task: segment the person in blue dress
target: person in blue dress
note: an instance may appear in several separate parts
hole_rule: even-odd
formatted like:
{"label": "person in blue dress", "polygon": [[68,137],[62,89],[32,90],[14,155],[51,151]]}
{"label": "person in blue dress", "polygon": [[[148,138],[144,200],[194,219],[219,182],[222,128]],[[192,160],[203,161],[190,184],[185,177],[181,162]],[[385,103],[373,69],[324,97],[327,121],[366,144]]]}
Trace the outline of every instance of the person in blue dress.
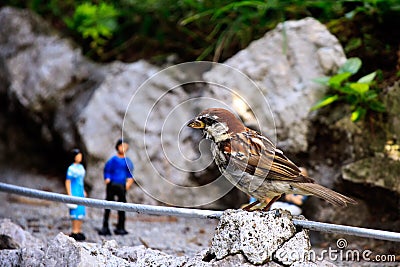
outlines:
{"label": "person in blue dress", "polygon": [[[133,175],[134,166],[131,160],[126,155],[129,146],[126,140],[119,139],[115,146],[117,153],[106,162],[104,169],[104,180],[107,187],[106,190],[106,200],[114,202],[116,197],[119,202],[127,202],[126,197],[126,193],[134,182]],[[128,234],[125,228],[125,211],[118,211],[118,222],[114,233],[118,235],[124,235]],[[110,235],[109,223],[110,209],[106,209],[104,213],[103,226],[99,233],[101,235]]]}
{"label": "person in blue dress", "polygon": [[[72,164],[68,167],[65,184],[66,188],[67,194],[71,196],[86,197],[86,193],[84,189],[84,179],[86,172],[84,167],[82,164],[83,155],[79,149],[73,149],[71,153],[71,158]],[[85,235],[81,232],[82,223],[85,216],[85,207],[80,205],[75,205],[71,204],[73,205],[69,205],[70,209],[70,217],[72,221],[72,231],[70,235],[73,238],[78,241],[81,241],[86,239]]]}

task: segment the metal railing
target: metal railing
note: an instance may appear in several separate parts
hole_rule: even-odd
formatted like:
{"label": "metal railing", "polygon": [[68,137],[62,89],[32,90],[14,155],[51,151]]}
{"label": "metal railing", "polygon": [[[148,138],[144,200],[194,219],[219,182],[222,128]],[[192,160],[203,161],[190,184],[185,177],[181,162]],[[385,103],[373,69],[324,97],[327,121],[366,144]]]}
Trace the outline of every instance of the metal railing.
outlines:
{"label": "metal railing", "polygon": [[[57,193],[49,192],[23,187],[0,182],[0,191],[35,198],[43,199],[58,202],[76,204],[95,208],[119,210],[153,215],[159,215],[185,217],[191,218],[214,219],[219,219],[223,213],[223,211],[171,207],[148,205],[118,202],[87,198],[76,197]],[[391,241],[400,242],[400,233],[381,230],[372,229],[341,225],[331,224],[305,220],[293,219],[294,226],[301,227],[314,231],[343,234]]]}

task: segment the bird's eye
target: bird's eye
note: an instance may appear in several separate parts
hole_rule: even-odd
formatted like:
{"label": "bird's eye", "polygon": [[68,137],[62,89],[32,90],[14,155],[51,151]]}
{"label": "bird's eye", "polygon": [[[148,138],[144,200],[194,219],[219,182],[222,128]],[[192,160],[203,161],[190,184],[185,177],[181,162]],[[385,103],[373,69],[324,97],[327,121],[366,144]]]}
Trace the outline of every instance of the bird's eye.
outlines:
{"label": "bird's eye", "polygon": [[217,122],[217,121],[209,117],[205,117],[202,119],[205,124],[210,125],[211,125]]}

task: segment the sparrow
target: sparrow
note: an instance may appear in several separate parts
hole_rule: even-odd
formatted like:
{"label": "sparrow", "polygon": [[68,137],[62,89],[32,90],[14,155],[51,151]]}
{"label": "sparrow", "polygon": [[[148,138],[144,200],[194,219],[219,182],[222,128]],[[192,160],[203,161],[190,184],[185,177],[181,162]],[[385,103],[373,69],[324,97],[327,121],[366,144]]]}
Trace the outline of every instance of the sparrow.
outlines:
{"label": "sparrow", "polygon": [[347,203],[356,204],[357,202],[350,198],[316,183],[315,180],[302,173],[299,167],[286,157],[281,150],[277,149],[271,140],[257,131],[247,128],[235,115],[226,109],[218,108],[210,108],[203,111],[193,119],[188,122],[187,126],[196,129],[202,130],[205,138],[211,140],[211,150],[216,164],[223,175],[234,185],[242,191],[258,200],[243,208],[249,211],[254,206],[259,203],[264,203],[268,204],[262,210],[269,210],[270,206],[283,194],[313,195],[323,199],[336,206],[347,206]]}

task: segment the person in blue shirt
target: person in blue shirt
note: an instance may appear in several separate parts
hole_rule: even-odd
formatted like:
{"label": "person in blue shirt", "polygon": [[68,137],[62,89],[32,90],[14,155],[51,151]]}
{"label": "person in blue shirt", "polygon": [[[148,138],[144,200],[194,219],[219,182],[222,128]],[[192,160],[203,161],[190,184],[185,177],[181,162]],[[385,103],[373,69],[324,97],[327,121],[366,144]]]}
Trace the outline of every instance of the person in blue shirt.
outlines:
{"label": "person in blue shirt", "polygon": [[[104,169],[104,180],[107,187],[106,190],[106,200],[111,201],[115,201],[115,196],[119,202],[127,202],[126,197],[126,193],[134,182],[133,175],[134,166],[132,162],[125,154],[129,148],[128,144],[124,139],[119,139],[116,144],[117,154],[110,158],[106,163]],[[118,235],[124,235],[128,234],[125,228],[125,211],[118,211],[118,222],[114,233]],[[103,226],[99,233],[101,235],[110,235],[109,223],[110,209],[106,209],[104,213]]]}
{"label": "person in blue shirt", "polygon": [[[65,184],[67,193],[68,195],[82,197],[86,197],[86,193],[84,189],[84,179],[86,171],[83,165],[81,164],[83,156],[79,149],[73,149],[71,153],[72,155],[72,164],[68,167],[67,172]],[[69,235],[77,241],[81,241],[86,239],[84,234],[81,232],[81,228],[83,220],[85,216],[85,206],[75,205],[72,204],[70,207],[70,217],[72,220],[72,233]]]}

